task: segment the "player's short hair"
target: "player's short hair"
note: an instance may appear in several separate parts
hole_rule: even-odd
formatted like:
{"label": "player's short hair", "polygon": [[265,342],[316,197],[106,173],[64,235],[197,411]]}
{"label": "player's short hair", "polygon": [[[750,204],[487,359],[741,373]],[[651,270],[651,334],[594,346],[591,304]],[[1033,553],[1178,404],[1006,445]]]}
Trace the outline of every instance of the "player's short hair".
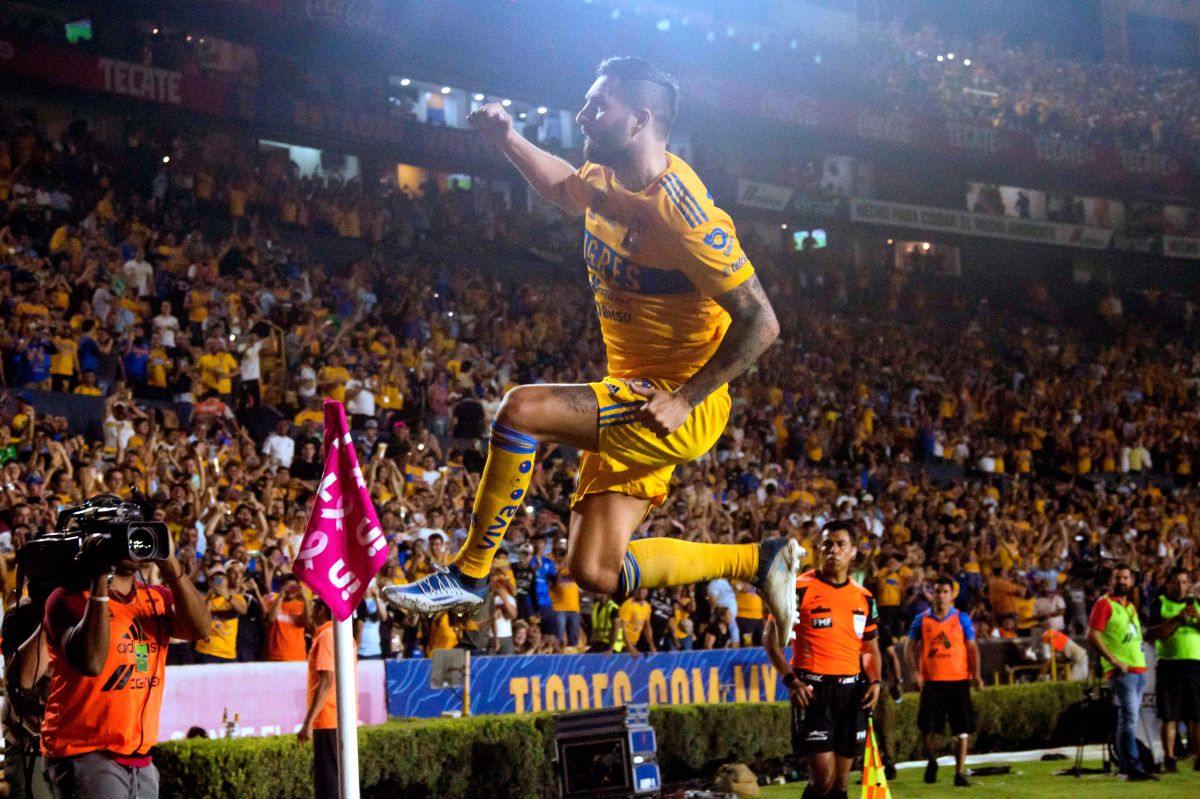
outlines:
{"label": "player's short hair", "polygon": [[646,59],[634,56],[607,57],[599,65],[596,73],[598,77],[607,77],[614,81],[614,92],[623,101],[636,108],[646,108],[650,110],[655,132],[665,140],[668,136],[678,109],[679,86],[677,80],[663,71]]}
{"label": "player's short hair", "polygon": [[949,586],[953,590],[955,584],[953,579],[949,576],[941,573],[934,581],[934,586],[939,586],[944,585]]}

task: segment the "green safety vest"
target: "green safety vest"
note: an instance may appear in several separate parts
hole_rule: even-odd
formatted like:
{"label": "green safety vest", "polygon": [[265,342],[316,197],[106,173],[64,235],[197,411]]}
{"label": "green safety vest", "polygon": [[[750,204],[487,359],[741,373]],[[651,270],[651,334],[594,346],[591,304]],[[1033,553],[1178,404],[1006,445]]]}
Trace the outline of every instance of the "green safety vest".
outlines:
{"label": "green safety vest", "polygon": [[[1180,626],[1169,636],[1156,640],[1155,644],[1158,660],[1193,660],[1200,661],[1200,629],[1186,624]],[[1159,597],[1161,618],[1165,621],[1181,614],[1187,607],[1186,602],[1174,602],[1164,594]]]}
{"label": "green safety vest", "polygon": [[[1136,610],[1131,604],[1127,606],[1105,595],[1101,600],[1110,602],[1111,616],[1104,630],[1100,632],[1100,637],[1110,652],[1121,661],[1135,668],[1145,668],[1145,655],[1142,649],[1143,637],[1140,622]],[[1113,664],[1106,658],[1101,656],[1102,669],[1106,672],[1113,670]]]}
{"label": "green safety vest", "polygon": [[[591,639],[593,643],[598,643],[607,645],[612,643],[613,622],[619,610],[619,606],[612,600],[597,602],[593,607],[591,613]],[[623,647],[623,631],[619,631],[618,641],[612,650],[619,652]]]}

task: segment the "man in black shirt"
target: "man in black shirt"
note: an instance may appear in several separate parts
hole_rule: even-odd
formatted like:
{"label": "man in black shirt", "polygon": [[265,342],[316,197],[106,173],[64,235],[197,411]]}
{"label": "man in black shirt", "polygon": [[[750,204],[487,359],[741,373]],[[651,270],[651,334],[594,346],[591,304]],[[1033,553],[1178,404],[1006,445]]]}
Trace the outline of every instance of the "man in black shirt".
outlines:
{"label": "man in black shirt", "polygon": [[674,613],[674,602],[670,588],[657,588],[650,591],[648,598],[652,609],[652,613],[650,621],[651,631],[659,652],[671,651],[675,650],[675,641],[670,629],[670,621]]}
{"label": "man in black shirt", "polygon": [[527,621],[538,613],[536,587],[537,570],[533,564],[533,557],[534,549],[531,543],[526,542],[519,547],[518,563],[513,566],[513,574],[516,585],[516,598],[518,609],[518,618]]}

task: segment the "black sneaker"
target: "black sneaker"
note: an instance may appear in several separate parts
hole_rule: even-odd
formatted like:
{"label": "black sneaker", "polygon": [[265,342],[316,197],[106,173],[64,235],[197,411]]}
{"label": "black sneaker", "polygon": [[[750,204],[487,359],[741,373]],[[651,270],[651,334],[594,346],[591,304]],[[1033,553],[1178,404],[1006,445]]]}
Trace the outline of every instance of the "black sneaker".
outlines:
{"label": "black sneaker", "polygon": [[884,774],[886,779],[890,781],[896,779],[897,774],[897,770],[894,764],[889,763],[884,766]]}
{"label": "black sneaker", "polygon": [[1127,781],[1135,782],[1158,781],[1157,777],[1141,770],[1137,770],[1129,773],[1126,777]]}
{"label": "black sneaker", "polygon": [[936,759],[930,759],[927,764],[924,774],[924,782],[927,784],[934,784],[936,781],[938,769],[938,764]]}
{"label": "black sneaker", "polygon": [[954,787],[971,787],[971,784],[963,773],[956,773],[954,780]]}
{"label": "black sneaker", "polygon": [[1176,758],[1165,758],[1164,760],[1163,769],[1164,773],[1178,773],[1178,768]]}

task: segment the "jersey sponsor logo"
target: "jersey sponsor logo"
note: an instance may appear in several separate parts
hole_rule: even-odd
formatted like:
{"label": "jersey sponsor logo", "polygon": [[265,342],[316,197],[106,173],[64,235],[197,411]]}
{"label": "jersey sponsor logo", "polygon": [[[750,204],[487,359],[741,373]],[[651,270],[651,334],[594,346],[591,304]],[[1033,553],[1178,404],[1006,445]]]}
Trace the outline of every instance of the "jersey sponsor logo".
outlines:
{"label": "jersey sponsor logo", "polygon": [[714,227],[704,238],[704,243],[711,248],[717,250],[722,250],[726,245],[730,235],[720,227]]}
{"label": "jersey sponsor logo", "polygon": [[726,276],[731,276],[740,270],[748,261],[747,256],[743,255],[733,263],[725,267],[723,271]]}
{"label": "jersey sponsor logo", "polygon": [[594,292],[598,292],[603,288],[613,288],[625,291],[651,295],[685,294],[694,290],[692,284],[682,272],[655,268],[636,264],[620,254],[616,250],[590,231],[585,231],[583,249],[584,259],[589,271],[589,281]]}
{"label": "jersey sponsor logo", "polygon": [[820,730],[813,730],[808,733],[805,740],[812,741],[826,741],[829,737],[828,731]]}
{"label": "jersey sponsor logo", "polygon": [[597,314],[600,318],[623,323],[632,323],[632,315],[628,312],[615,309],[600,303],[596,303]]}

